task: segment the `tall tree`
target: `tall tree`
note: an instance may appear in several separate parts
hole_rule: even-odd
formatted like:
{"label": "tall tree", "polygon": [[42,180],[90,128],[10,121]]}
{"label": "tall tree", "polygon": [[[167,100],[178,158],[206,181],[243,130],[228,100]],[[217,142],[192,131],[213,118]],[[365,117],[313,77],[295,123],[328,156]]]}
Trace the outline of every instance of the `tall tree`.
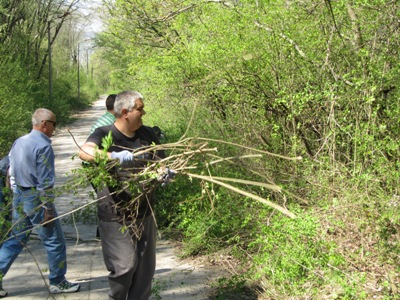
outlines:
{"label": "tall tree", "polygon": [[[8,58],[12,60],[20,59],[28,70],[36,72],[37,79],[42,75],[48,55],[48,48],[52,46],[64,23],[77,8],[78,0],[71,1],[67,0],[31,1],[25,0],[4,0],[1,4],[1,13],[0,17],[1,23],[0,40],[4,47],[3,50],[9,54]],[[48,40],[48,34],[50,30],[50,40]],[[7,61],[2,59],[1,63],[5,63]]]}

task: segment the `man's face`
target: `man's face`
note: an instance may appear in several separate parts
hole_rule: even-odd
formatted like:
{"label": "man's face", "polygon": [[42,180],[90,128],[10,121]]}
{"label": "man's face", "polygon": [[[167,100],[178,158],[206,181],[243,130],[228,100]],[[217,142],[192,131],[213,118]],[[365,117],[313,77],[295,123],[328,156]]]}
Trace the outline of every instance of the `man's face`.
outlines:
{"label": "man's face", "polygon": [[46,120],[42,120],[41,129],[42,132],[49,137],[51,137],[53,134],[56,128],[56,119],[54,115],[52,115],[52,117]]}
{"label": "man's face", "polygon": [[139,99],[137,100],[136,101],[136,107],[129,112],[127,112],[127,119],[130,132],[131,131],[135,131],[140,128],[143,124],[142,120],[142,116],[146,113],[144,109],[144,105],[143,100]]}

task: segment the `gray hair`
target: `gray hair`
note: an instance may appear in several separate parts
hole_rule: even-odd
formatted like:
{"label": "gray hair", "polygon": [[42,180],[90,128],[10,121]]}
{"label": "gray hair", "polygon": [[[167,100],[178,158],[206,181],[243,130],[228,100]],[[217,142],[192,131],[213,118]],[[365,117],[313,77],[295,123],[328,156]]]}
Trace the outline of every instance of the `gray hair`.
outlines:
{"label": "gray hair", "polygon": [[117,95],[114,105],[114,113],[116,118],[120,117],[122,114],[122,110],[124,109],[128,109],[126,110],[130,111],[136,107],[136,100],[140,99],[144,101],[144,97],[138,92],[132,90],[128,90],[122,92]]}
{"label": "gray hair", "polygon": [[54,115],[50,110],[43,108],[39,108],[33,113],[32,118],[32,125],[39,125],[43,120],[47,120],[51,119]]}

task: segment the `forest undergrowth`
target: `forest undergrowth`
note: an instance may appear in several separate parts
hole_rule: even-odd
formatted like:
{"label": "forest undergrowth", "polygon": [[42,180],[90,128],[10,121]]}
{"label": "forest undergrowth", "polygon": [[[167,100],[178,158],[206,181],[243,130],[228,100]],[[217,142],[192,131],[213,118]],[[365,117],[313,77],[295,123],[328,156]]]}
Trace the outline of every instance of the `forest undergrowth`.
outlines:
{"label": "forest undergrowth", "polygon": [[[368,176],[357,178],[349,176],[346,168],[323,170],[308,174],[304,168],[309,162],[295,160],[291,161],[266,155],[261,158],[243,158],[248,154],[258,152],[249,148],[245,151],[235,149],[237,157],[230,152],[229,159],[222,159],[223,163],[208,168],[200,167],[206,165],[204,156],[194,158],[197,171],[206,175],[201,180],[180,174],[175,182],[161,192],[157,207],[158,222],[164,233],[183,242],[183,255],[204,260],[221,268],[226,273],[218,281],[213,299],[398,299],[399,279],[399,197],[383,183]],[[240,195],[234,190],[224,188],[205,179],[227,175],[231,178],[251,178],[256,181],[261,179],[280,188],[275,190],[265,188],[260,190],[249,182],[239,188],[256,193],[292,212],[296,217],[291,218],[259,201]],[[265,158],[283,167],[274,169],[268,174],[260,175],[261,163]],[[216,143],[220,155],[227,150],[220,144]]]}
{"label": "forest undergrowth", "polygon": [[[216,283],[213,299],[269,299],[273,300],[332,299],[400,299],[400,201],[399,181],[400,93],[400,71],[398,62],[400,43],[399,2],[386,0],[290,1],[215,0],[211,1],[103,0],[99,11],[104,22],[104,30],[88,41],[78,27],[80,1],[61,1],[54,2],[12,1],[14,5],[0,5],[2,18],[0,29],[2,59],[0,63],[0,106],[4,113],[0,123],[0,154],[5,156],[15,139],[30,129],[30,115],[36,107],[45,106],[56,113],[58,122],[67,122],[72,110],[83,109],[102,90],[117,92],[131,88],[143,93],[146,107],[145,125],[161,127],[166,137],[164,141],[170,158],[164,164],[179,171],[173,183],[160,191],[156,209],[158,224],[164,233],[183,242],[184,255],[217,263],[228,273]],[[49,53],[49,43],[53,49],[54,91],[50,91]],[[155,179],[157,168],[149,168],[144,180]],[[49,16],[49,22],[37,22],[37,13]]]}

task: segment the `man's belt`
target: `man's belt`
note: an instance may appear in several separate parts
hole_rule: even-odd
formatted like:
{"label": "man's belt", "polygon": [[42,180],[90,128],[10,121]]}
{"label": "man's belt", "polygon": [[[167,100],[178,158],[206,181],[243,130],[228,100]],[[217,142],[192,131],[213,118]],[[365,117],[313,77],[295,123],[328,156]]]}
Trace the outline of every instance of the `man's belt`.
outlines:
{"label": "man's belt", "polygon": [[29,190],[36,189],[36,187],[24,187],[20,186],[19,188],[23,191]]}

